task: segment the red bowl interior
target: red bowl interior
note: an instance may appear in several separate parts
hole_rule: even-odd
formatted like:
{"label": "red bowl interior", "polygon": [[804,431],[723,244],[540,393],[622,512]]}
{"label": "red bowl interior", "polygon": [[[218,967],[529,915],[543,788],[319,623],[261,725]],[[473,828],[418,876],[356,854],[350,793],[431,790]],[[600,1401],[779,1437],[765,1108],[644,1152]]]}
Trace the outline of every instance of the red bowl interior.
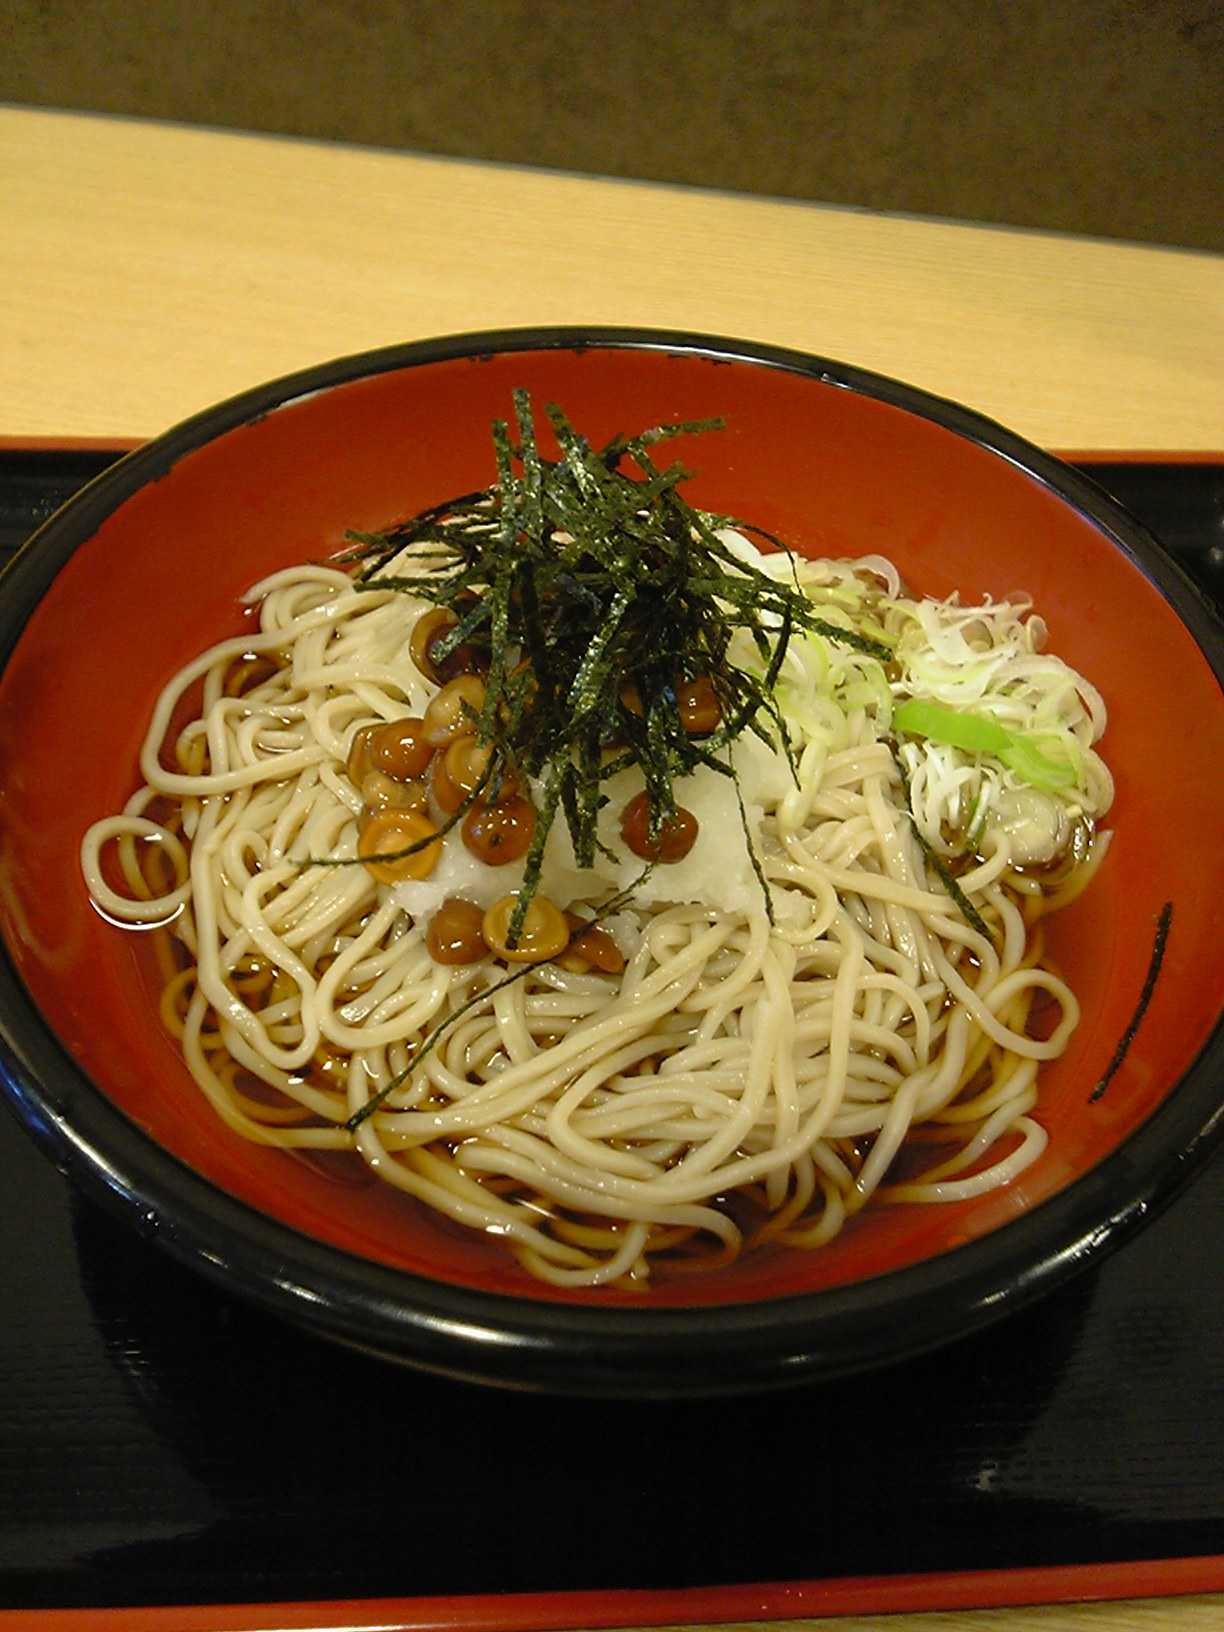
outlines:
{"label": "red bowl interior", "polygon": [[[697,503],[750,518],[809,554],[888,554],[915,588],[937,595],[1030,592],[1050,625],[1052,647],[1099,685],[1110,711],[1104,751],[1117,780],[1113,847],[1090,892],[1051,924],[1050,952],[1081,998],[1084,1019],[1066,1055],[1043,1072],[1039,1113],[1052,1137],[1044,1157],[1009,1188],[968,1204],[875,1209],[821,1251],[763,1253],[715,1275],[660,1284],[652,1303],[689,1304],[769,1297],[844,1283],[910,1264],[991,1231],[1052,1195],[1115,1149],[1172,1090],[1215,1024],[1222,996],[1214,899],[1205,885],[1224,749],[1222,695],[1201,652],[1170,606],[1098,526],[1001,456],[917,415],[806,375],[690,354],[600,348],[503,354],[400,368],[297,399],[192,451],[116,509],[59,573],[28,625],[0,682],[0,717],[11,724],[0,747],[0,925],[18,970],[50,1025],[93,1082],[153,1138],[222,1189],[293,1227],[350,1252],[457,1284],[548,1299],[623,1301],[621,1294],[545,1290],[485,1241],[437,1222],[383,1185],[342,1179],[233,1137],[209,1109],[158,1023],[137,935],[115,930],[90,909],[76,857],[84,827],[120,806],[135,784],[136,755],[155,693],[188,657],[243,625],[236,597],[272,569],[335,551],[346,528],[370,528],[492,479],[489,421],[507,414],[514,385],[560,404],[593,439],[667,420],[724,415],[728,430],[678,445],[697,473],[688,493]],[[1133,1048],[1103,1099],[1089,1099],[1133,1013],[1147,971],[1159,909],[1171,899],[1177,911],[1162,976]]]}

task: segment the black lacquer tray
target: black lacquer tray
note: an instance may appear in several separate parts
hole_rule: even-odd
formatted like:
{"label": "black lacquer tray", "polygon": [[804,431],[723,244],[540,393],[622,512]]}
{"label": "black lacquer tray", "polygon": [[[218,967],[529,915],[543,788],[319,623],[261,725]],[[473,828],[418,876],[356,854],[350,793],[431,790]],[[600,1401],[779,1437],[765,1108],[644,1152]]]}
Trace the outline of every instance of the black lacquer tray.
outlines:
{"label": "black lacquer tray", "polygon": [[[229,1299],[73,1193],[7,1114],[0,1119],[0,1624],[94,1626],[107,1609],[281,1602],[304,1611],[291,1625],[333,1625],[325,1600],[433,1600],[433,1610],[381,1625],[584,1625],[828,1611],[1076,1595],[1094,1578],[1133,1591],[1224,1588],[1224,1163],[1217,1161],[1136,1240],[1054,1296],[971,1339],[890,1371],[784,1394],[728,1402],[598,1403],[499,1394],[400,1371],[323,1344]],[[1078,462],[1151,527],[1217,605],[1224,601],[1224,461],[1118,458]],[[0,562],[54,507],[115,457],[114,450],[0,449]],[[990,1579],[1028,1582],[1008,1595]],[[919,1578],[907,1598],[889,1588]],[[189,1624],[215,1624],[198,1606]]]}

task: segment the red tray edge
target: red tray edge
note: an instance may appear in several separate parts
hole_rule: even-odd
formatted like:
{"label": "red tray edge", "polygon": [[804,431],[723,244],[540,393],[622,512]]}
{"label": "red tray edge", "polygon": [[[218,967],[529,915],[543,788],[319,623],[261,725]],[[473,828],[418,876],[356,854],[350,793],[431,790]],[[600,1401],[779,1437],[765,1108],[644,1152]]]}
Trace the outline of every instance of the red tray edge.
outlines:
{"label": "red tray edge", "polygon": [[272,1632],[373,1632],[558,1632],[565,1628],[648,1627],[911,1612],[950,1611],[1224,1592],[1224,1554],[1176,1559],[1039,1567],[678,1589],[554,1592],[527,1594],[278,1603],[0,1611],[0,1632]]}
{"label": "red tray edge", "polygon": [[1076,449],[1050,449],[1053,456],[1067,463],[1205,465],[1224,462],[1224,449],[1151,450],[1107,448],[1080,448]]}
{"label": "red tray edge", "polygon": [[0,435],[0,453],[31,453],[114,452],[116,456],[128,453],[143,445],[146,439],[104,436]]}

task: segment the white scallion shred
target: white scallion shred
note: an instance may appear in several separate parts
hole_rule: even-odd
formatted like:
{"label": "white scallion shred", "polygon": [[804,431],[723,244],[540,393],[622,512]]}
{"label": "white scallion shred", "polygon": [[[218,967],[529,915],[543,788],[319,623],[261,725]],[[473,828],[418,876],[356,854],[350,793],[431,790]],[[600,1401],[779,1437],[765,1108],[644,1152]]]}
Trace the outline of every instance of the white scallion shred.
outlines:
{"label": "white scallion shred", "polygon": [[[880,737],[890,736],[894,707],[912,697],[993,719],[1067,771],[1068,785],[1056,790],[1031,788],[1019,773],[996,758],[919,737],[903,737],[899,752],[910,782],[912,812],[924,837],[937,853],[950,857],[975,847],[992,832],[1007,831],[1016,859],[1049,860],[1080,818],[1099,820],[1113,804],[1113,779],[1095,747],[1106,726],[1106,707],[1096,687],[1046,648],[1049,629],[1026,595],[963,605],[956,594],[945,600],[907,597],[895,566],[880,556],[810,562],[777,553],[761,555],[746,539],[732,545],[743,559],[776,577],[794,574],[823,619],[886,643],[895,656],[887,671],[881,662],[812,633],[793,637],[775,690],[779,707],[795,740],[802,785],[788,793],[778,812],[781,827],[801,826],[818,791],[820,766],[849,741],[849,721],[867,715]],[[746,639],[732,648],[732,660],[761,674],[760,656]],[[1032,819],[1018,826],[1019,809]]]}

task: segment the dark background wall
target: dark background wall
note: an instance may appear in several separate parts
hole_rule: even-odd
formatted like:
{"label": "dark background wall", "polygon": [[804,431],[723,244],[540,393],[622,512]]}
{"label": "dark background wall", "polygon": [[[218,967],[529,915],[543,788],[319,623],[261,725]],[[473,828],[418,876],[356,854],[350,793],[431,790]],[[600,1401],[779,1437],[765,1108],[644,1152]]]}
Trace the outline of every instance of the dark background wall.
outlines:
{"label": "dark background wall", "polygon": [[1217,0],[644,0],[166,0],[0,0],[0,100],[141,115],[857,205],[1224,249],[1224,4]]}

